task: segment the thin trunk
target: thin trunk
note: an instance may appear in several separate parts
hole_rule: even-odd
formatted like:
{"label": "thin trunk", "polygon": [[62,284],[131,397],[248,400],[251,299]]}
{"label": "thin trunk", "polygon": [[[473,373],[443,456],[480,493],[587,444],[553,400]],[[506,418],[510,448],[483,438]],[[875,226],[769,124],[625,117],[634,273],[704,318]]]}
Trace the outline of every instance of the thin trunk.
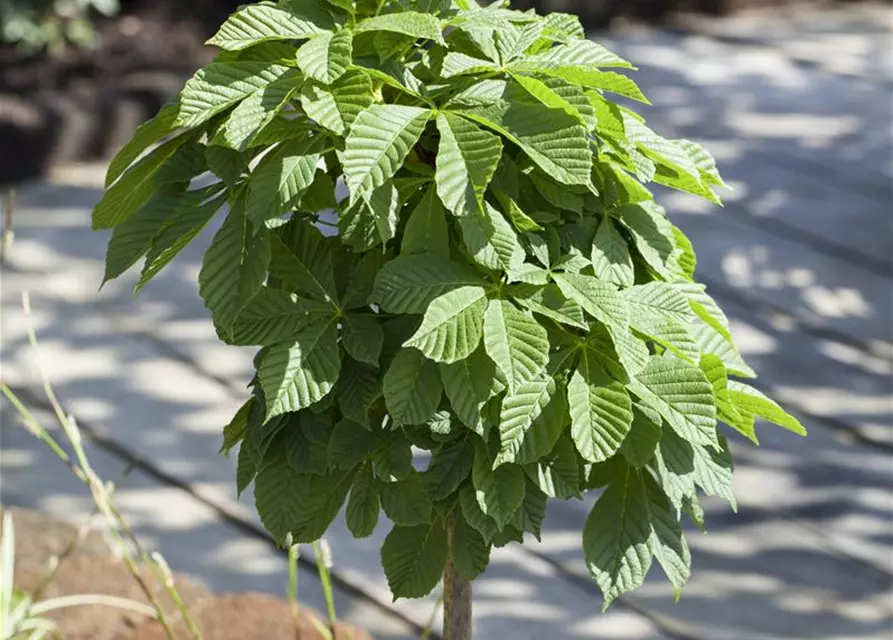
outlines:
{"label": "thin trunk", "polygon": [[[452,561],[451,552],[448,556],[443,579],[443,614],[444,640],[472,640],[472,583],[460,575]],[[453,523],[451,522],[448,529],[449,548],[452,549],[453,531]]]}

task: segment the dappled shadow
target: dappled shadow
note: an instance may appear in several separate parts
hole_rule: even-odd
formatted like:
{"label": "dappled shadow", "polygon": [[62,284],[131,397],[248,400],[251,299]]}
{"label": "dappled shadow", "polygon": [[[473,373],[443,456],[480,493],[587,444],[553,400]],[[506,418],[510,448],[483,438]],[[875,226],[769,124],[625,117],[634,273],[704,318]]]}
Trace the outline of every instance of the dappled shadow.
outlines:
{"label": "dappled shadow", "polygon": [[[762,449],[734,439],[739,514],[716,502],[707,502],[708,535],[690,532],[695,573],[678,606],[655,568],[647,585],[603,618],[598,612],[600,597],[584,573],[579,533],[587,512],[587,503],[551,504],[543,544],[500,550],[476,591],[481,637],[551,637],[662,638],[650,617],[679,635],[711,639],[881,637],[889,635],[893,549],[891,347],[893,299],[889,264],[893,248],[889,101],[878,86],[795,64],[770,49],[737,47],[695,37],[645,31],[606,43],[642,67],[636,78],[657,106],[641,110],[658,132],[697,139],[717,154],[722,171],[734,188],[723,210],[674,193],[663,199],[673,220],[691,236],[710,289],[730,316],[743,355],[761,375],[760,385],[793,409],[812,432],[806,441],[777,429],[761,428]],[[201,255],[214,229],[210,228],[134,302],[126,280],[95,292],[102,275],[103,234],[90,232],[87,209],[100,195],[98,180],[27,190],[23,195],[11,268],[3,274],[3,378],[34,388],[18,312],[17,291],[32,289],[36,325],[59,394],[78,417],[247,521],[256,522],[250,497],[234,501],[234,463],[216,455],[221,428],[245,395],[252,351],[220,345],[195,289]],[[284,560],[216,523],[215,516],[177,501],[178,492],[126,479],[121,495],[141,527],[179,567],[225,589],[227,585],[282,592]],[[71,510],[76,489],[63,478],[47,474],[32,442],[4,435],[3,500],[28,501],[46,509]],[[369,540],[353,541],[341,523],[332,530],[338,573],[386,602],[387,596],[377,557],[384,526]],[[401,602],[394,606],[417,621],[428,617],[430,602]]]}

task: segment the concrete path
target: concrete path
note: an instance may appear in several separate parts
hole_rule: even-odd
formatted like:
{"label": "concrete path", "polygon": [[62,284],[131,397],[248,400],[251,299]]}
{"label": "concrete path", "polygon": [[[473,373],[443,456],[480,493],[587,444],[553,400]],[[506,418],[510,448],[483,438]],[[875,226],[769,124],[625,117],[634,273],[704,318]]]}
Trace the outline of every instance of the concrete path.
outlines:
{"label": "concrete path", "polygon": [[[888,70],[876,57],[889,41],[890,10],[872,8],[836,15],[835,21],[775,20],[771,29],[754,22],[730,22],[713,37],[647,30],[614,37],[606,43],[642,67],[637,79],[657,106],[645,111],[654,129],[695,139],[714,150],[734,190],[721,210],[672,193],[665,199],[673,218],[694,240],[707,284],[732,318],[737,340],[765,389],[792,409],[811,430],[807,440],[764,426],[760,450],[736,440],[738,515],[720,503],[708,502],[708,535],[690,534],[695,574],[678,605],[659,576],[602,616],[597,592],[585,574],[578,540],[588,503],[550,504],[544,541],[495,552],[490,572],[476,586],[476,623],[481,638],[694,638],[706,640],[890,638],[893,625],[893,264],[893,165]],[[285,561],[262,536],[249,497],[235,498],[233,461],[217,456],[220,429],[244,397],[252,353],[219,344],[196,292],[196,274],[210,230],[134,302],[128,281],[110,284],[98,294],[105,237],[89,230],[89,208],[101,195],[102,167],[80,167],[23,190],[15,245],[2,279],[2,377],[38,404],[40,397],[18,307],[21,290],[30,290],[44,361],[66,406],[97,436],[92,448],[98,469],[120,484],[119,501],[138,531],[179,570],[197,575],[215,589],[284,592]],[[391,602],[378,564],[378,547],[387,530],[382,525],[370,540],[356,542],[340,523],[332,529],[340,614],[383,638],[413,637],[431,614],[434,600]],[[2,415],[2,500],[79,519],[90,509],[84,492],[21,430],[7,408]],[[302,599],[320,608],[320,593],[309,565],[302,576]]]}

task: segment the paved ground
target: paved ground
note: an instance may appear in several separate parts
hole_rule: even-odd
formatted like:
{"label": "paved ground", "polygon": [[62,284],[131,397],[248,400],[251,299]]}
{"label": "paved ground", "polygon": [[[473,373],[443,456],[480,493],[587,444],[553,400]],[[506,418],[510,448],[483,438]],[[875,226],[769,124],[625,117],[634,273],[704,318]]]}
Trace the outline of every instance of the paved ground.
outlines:
{"label": "paved ground", "polygon": [[[893,638],[893,264],[893,147],[891,143],[891,11],[870,7],[811,19],[799,15],[702,24],[713,36],[644,31],[615,36],[607,43],[642,67],[637,78],[655,105],[648,117],[658,131],[700,140],[715,152],[734,191],[722,210],[673,194],[665,200],[678,224],[693,238],[708,285],[733,319],[737,340],[769,393],[786,403],[811,430],[807,440],[764,427],[762,449],[736,442],[738,515],[717,503],[708,503],[709,535],[690,534],[696,573],[676,606],[667,585],[656,579],[602,616],[579,553],[579,533],[587,504],[551,504],[543,542],[496,552],[489,574],[476,586],[478,631],[481,638],[595,638],[739,640],[779,638]],[[18,306],[21,290],[31,290],[35,323],[44,345],[42,357],[69,409],[100,437],[92,447],[98,469],[120,482],[119,499],[138,531],[176,566],[220,590],[284,591],[285,560],[259,535],[251,501],[234,497],[234,463],[217,456],[220,428],[243,399],[251,353],[219,345],[194,288],[205,236],[135,302],[126,281],[98,291],[105,238],[89,231],[89,208],[100,196],[102,168],[84,167],[64,171],[53,181],[29,186],[22,192],[15,247],[2,277],[3,379],[39,399]],[[390,603],[376,557],[384,526],[369,541],[355,542],[340,524],[332,532],[341,613],[383,638],[410,638],[431,613],[433,600]],[[89,509],[84,492],[27,437],[8,411],[2,415],[2,501],[76,517]],[[320,607],[319,589],[307,569],[301,599]],[[131,454],[138,457],[136,470],[122,478]]]}

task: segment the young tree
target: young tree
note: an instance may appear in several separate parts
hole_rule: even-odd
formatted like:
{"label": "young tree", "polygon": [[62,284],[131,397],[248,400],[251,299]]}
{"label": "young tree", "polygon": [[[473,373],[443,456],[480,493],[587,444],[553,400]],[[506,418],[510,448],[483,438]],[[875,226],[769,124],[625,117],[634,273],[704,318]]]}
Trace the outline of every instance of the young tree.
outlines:
{"label": "young tree", "polygon": [[[653,182],[720,202],[713,188],[724,185],[708,151],[692,141],[665,139],[650,129],[639,114],[608,99],[611,94],[648,104],[631,78],[609,69],[632,69],[629,63],[587,38],[575,16],[511,11],[500,2],[483,9],[470,0],[287,0],[248,5],[228,19],[210,43],[224,51],[187,83],[179,100],[141,127],[109,167],[107,193],[94,212],[95,228],[113,228],[105,279],[115,278],[145,256],[139,290],[167,265],[222,209],[223,222],[204,258],[198,286],[221,339],[231,345],[258,345],[251,396],[224,431],[224,453],[239,445],[238,491],[253,483],[257,510],[276,541],[312,542],[322,536],[346,502],[347,525],[357,538],[371,535],[382,511],[394,524],[382,548],[381,561],[394,597],[424,597],[444,578],[446,638],[470,638],[471,581],[486,569],[491,549],[539,533],[548,499],[578,499],[584,492],[603,489],[582,533],[584,558],[607,604],[642,583],[655,558],[678,593],[689,577],[690,558],[679,521],[683,512],[702,525],[697,489],[732,501],[732,459],[718,420],[754,441],[756,416],[802,434],[803,426],[755,388],[734,379],[755,376],[734,346],[727,318],[694,278],[696,254],[644,185]],[[431,452],[425,471],[413,467],[413,447]],[[210,172],[216,180],[197,187],[192,179]]]}

